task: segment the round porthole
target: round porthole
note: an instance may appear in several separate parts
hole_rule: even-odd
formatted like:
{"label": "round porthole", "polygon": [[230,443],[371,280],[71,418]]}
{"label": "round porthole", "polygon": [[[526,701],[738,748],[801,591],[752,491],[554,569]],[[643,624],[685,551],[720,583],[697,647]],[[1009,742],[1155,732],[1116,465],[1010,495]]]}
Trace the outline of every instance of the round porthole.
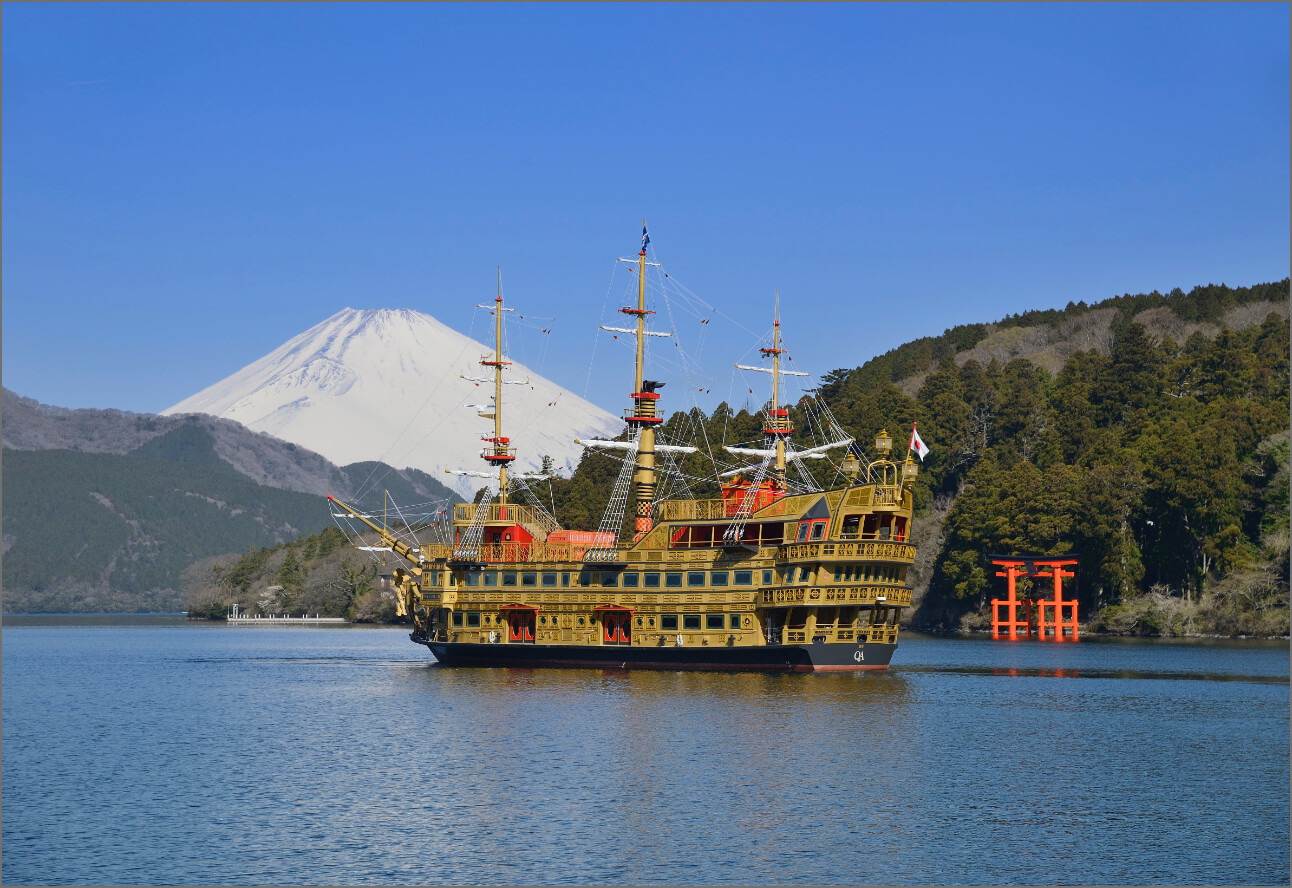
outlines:
{"label": "round porthole", "polygon": [[579,617],[578,621],[578,625],[581,627],[585,625],[585,618],[583,617]]}
{"label": "round porthole", "polygon": [[638,617],[636,621],[636,624],[639,628],[643,626],[643,622],[642,618]]}
{"label": "round porthole", "polygon": [[648,625],[653,628],[655,625],[655,619],[652,617],[648,619]]}

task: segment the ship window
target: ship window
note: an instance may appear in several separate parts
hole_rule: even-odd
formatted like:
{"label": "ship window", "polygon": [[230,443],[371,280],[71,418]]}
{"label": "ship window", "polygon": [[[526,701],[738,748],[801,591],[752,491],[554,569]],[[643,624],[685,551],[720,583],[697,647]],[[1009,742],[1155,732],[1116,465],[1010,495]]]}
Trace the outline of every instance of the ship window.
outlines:
{"label": "ship window", "polygon": [[639,586],[641,574],[633,572],[623,574],[623,586],[634,588]]}
{"label": "ship window", "polygon": [[845,517],[842,524],[841,533],[844,539],[854,538],[858,535],[860,523],[860,514],[853,514]]}
{"label": "ship window", "polygon": [[669,588],[680,588],[682,585],[682,573],[665,573],[665,586]]}
{"label": "ship window", "polygon": [[809,582],[811,579],[811,567],[807,565],[801,565],[799,573],[799,582]]}
{"label": "ship window", "polygon": [[557,584],[557,574],[553,572],[546,572],[542,574],[542,586],[547,587],[555,587]]}
{"label": "ship window", "polygon": [[799,526],[797,541],[799,542],[803,542],[807,541],[808,535],[810,528],[810,522],[802,522]]}
{"label": "ship window", "polygon": [[430,571],[430,587],[435,588],[439,587],[439,571]]}
{"label": "ship window", "polygon": [[517,582],[516,572],[502,572],[502,586],[516,586]]}
{"label": "ship window", "polygon": [[701,587],[705,585],[705,574],[702,572],[689,572],[687,575],[687,585],[690,587]]}
{"label": "ship window", "polygon": [[698,614],[685,614],[683,617],[683,629],[688,630],[699,630],[701,627],[701,616]]}
{"label": "ship window", "polygon": [[469,587],[476,587],[480,585],[480,574],[474,571],[470,571],[465,574],[465,585]]}
{"label": "ship window", "polygon": [[730,614],[730,628],[735,629],[739,629],[741,626],[741,614]]}
{"label": "ship window", "polygon": [[480,614],[477,612],[472,612],[467,614],[467,627],[480,627]]}
{"label": "ship window", "polygon": [[677,615],[662,615],[660,618],[662,630],[677,630],[678,626],[678,619]]}
{"label": "ship window", "polygon": [[729,575],[727,571],[713,571],[710,576],[710,585],[716,587],[724,587],[728,585]]}
{"label": "ship window", "polygon": [[810,540],[817,541],[824,538],[827,522],[826,518],[813,522]]}
{"label": "ship window", "polygon": [[521,575],[522,586],[532,587],[537,585],[537,573],[526,572]]}
{"label": "ship window", "polygon": [[593,574],[586,571],[579,574],[579,585],[585,587],[589,587],[593,585]]}
{"label": "ship window", "polygon": [[752,571],[734,571],[734,584],[738,586],[745,586],[752,585]]}
{"label": "ship window", "polygon": [[604,587],[608,587],[612,588],[618,586],[618,574],[613,572],[603,572],[601,575],[601,585]]}
{"label": "ship window", "polygon": [[715,629],[720,630],[724,627],[724,614],[708,614],[706,617],[706,628],[711,630]]}
{"label": "ship window", "polygon": [[647,587],[656,588],[660,587],[660,574],[655,572],[650,572],[643,575],[643,586]]}
{"label": "ship window", "polygon": [[497,584],[498,573],[490,571],[483,574],[483,586],[496,586]]}
{"label": "ship window", "polygon": [[452,622],[454,626],[462,627],[463,623],[463,616],[462,612],[454,611],[452,617]]}
{"label": "ship window", "polygon": [[561,585],[564,587],[568,587],[570,584],[570,573],[561,573]]}

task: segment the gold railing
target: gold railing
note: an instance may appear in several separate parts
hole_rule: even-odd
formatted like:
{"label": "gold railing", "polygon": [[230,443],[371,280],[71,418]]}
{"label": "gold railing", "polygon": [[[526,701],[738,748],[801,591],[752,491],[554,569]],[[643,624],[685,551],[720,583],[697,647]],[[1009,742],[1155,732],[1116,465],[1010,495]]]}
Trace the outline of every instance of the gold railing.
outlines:
{"label": "gold railing", "polygon": [[478,547],[476,560],[481,562],[500,563],[581,562],[584,554],[591,544],[547,543],[519,544],[510,543],[482,545]]}
{"label": "gold railing", "polygon": [[[547,528],[551,521],[544,513],[532,506],[509,503],[505,505],[494,503],[487,507],[484,520],[488,523],[497,523],[501,522],[527,524]],[[469,503],[454,504],[453,523],[469,525],[473,522],[477,506]]]}
{"label": "gold railing", "polygon": [[812,638],[824,638],[824,643],[847,643],[858,642],[895,643],[898,632],[896,627],[872,626],[856,627],[817,627],[813,631],[784,629],[784,644],[798,644],[807,643],[810,634]]}
{"label": "gold railing", "polygon": [[730,517],[725,512],[725,501],[721,499],[707,499],[705,500],[671,500],[660,503],[657,508],[657,519],[667,521],[714,520]]}
{"label": "gold railing", "polygon": [[900,507],[903,505],[903,488],[899,486],[875,485],[872,502],[872,506]]}
{"label": "gold railing", "polygon": [[[739,507],[739,501],[729,503],[721,499],[675,500],[662,502],[655,508],[657,520],[666,521],[714,520],[734,517],[734,513]],[[804,494],[777,499],[752,513],[751,518],[756,519],[798,514],[811,505],[820,494]]]}
{"label": "gold railing", "polygon": [[891,606],[908,606],[911,599],[911,589],[904,587],[886,586],[826,587],[807,587],[783,586],[762,589],[759,594],[760,604],[765,607],[790,607],[799,605],[820,606],[829,606],[882,603]]}
{"label": "gold railing", "polygon": [[905,543],[874,541],[858,541],[856,542],[828,542],[788,544],[780,546],[776,552],[776,559],[781,560],[810,560],[824,558],[866,558],[910,562],[915,560],[916,548],[913,544]]}

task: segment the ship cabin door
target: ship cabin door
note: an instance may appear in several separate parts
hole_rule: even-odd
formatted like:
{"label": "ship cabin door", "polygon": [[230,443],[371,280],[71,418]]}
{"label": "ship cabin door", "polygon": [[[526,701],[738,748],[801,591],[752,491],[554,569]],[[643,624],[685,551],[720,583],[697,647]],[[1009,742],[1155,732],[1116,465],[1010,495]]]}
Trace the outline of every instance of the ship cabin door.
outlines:
{"label": "ship cabin door", "polygon": [[535,642],[536,622],[536,608],[522,605],[510,605],[502,608],[507,632],[507,642],[514,644],[531,644]]}
{"label": "ship cabin door", "polygon": [[619,607],[605,607],[597,609],[600,617],[602,629],[601,633],[603,645],[631,645],[632,631],[631,625],[632,613],[630,609]]}

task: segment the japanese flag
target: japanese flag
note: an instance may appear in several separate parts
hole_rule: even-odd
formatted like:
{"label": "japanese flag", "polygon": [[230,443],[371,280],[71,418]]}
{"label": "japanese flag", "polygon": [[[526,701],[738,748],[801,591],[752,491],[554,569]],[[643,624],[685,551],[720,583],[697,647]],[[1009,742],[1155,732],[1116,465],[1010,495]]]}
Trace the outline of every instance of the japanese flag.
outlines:
{"label": "japanese flag", "polygon": [[909,450],[916,452],[922,463],[924,457],[929,453],[929,448],[920,437],[916,429],[915,424],[913,424],[912,433],[909,448]]}

